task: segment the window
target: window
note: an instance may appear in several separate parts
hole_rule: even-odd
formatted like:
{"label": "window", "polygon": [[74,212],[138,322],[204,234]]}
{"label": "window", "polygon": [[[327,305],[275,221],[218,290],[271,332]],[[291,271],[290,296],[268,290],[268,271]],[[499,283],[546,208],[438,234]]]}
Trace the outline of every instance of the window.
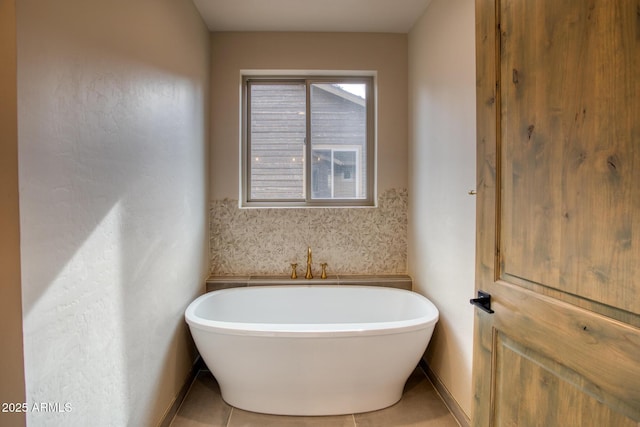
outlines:
{"label": "window", "polygon": [[245,206],[372,206],[374,190],[374,128],[373,77],[262,78],[251,76],[243,79],[243,150],[242,199]]}
{"label": "window", "polygon": [[358,149],[313,148],[312,153],[312,198],[317,199],[355,199],[362,198],[361,192],[362,188],[360,185],[358,177],[362,175],[358,162]]}

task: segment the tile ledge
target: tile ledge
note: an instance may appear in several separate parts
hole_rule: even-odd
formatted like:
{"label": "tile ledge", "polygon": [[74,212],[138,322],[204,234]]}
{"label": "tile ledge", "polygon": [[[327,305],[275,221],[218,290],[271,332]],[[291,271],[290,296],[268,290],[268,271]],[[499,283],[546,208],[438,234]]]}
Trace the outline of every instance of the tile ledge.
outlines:
{"label": "tile ledge", "polygon": [[412,290],[412,278],[408,275],[399,274],[387,275],[332,275],[325,279],[316,278],[310,279],[299,278],[291,280],[288,276],[276,275],[225,276],[209,276],[206,281],[206,292],[230,288],[249,286],[288,285],[349,285],[372,286],[384,286],[408,290]]}

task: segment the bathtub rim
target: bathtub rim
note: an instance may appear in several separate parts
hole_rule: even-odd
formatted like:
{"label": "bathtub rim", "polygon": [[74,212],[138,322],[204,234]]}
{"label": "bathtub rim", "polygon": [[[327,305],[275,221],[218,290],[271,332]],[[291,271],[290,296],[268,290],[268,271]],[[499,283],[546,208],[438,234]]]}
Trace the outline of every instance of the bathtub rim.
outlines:
{"label": "bathtub rim", "polygon": [[[329,285],[325,286],[298,284],[294,285],[275,285],[255,286],[225,289],[205,293],[191,302],[185,311],[185,320],[189,327],[218,334],[259,337],[308,338],[328,338],[358,336],[375,336],[404,333],[434,328],[439,319],[439,311],[432,301],[417,292],[400,289],[376,286],[342,285]],[[354,289],[362,288],[375,290],[376,292],[407,293],[413,298],[417,298],[427,307],[428,313],[423,316],[404,320],[358,323],[299,323],[295,324],[230,322],[206,319],[195,315],[196,310],[202,301],[220,293],[245,292],[252,288],[259,289],[277,288],[281,289],[296,288],[341,289],[349,288]]]}

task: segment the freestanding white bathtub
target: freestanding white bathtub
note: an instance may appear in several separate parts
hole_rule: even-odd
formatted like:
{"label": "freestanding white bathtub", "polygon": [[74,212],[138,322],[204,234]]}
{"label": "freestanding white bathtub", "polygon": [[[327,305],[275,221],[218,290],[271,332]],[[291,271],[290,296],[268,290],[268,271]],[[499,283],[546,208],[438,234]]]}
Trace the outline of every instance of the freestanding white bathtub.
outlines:
{"label": "freestanding white bathtub", "polygon": [[396,403],[401,397],[405,383],[427,347],[439,315],[438,310],[429,300],[417,293],[392,288],[360,286],[307,286],[289,285],[235,288],[212,292],[195,299],[186,310],[185,317],[201,356],[219,383],[223,399],[232,406],[255,412],[288,415],[329,415],[365,412],[380,409]]}

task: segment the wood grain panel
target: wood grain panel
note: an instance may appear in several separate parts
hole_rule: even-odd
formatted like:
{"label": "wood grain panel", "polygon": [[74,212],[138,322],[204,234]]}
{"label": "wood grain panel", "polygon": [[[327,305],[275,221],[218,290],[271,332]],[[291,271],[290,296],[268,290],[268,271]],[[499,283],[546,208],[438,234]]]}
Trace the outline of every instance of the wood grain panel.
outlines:
{"label": "wood grain panel", "polygon": [[640,81],[638,73],[640,42],[637,38],[637,0],[572,2],[568,1],[525,2],[512,0],[502,0],[500,10],[502,95],[501,100],[501,123],[504,199],[509,201],[502,205],[501,259],[504,273],[634,313],[640,313],[640,293],[634,283],[640,257],[640,195],[638,170],[640,162]]}
{"label": "wood grain panel", "polygon": [[[637,423],[624,415],[615,412],[601,401],[600,396],[592,391],[597,387],[559,364],[527,348],[504,334],[498,334],[496,342],[496,400],[500,402],[495,414],[495,425],[504,426],[538,426],[597,427],[607,426],[628,427],[637,427]],[[521,393],[511,392],[517,387]]]}
{"label": "wood grain panel", "polygon": [[[494,319],[493,326],[496,334],[502,333],[510,337],[516,337],[518,342],[532,354],[531,358],[554,360],[558,368],[551,369],[550,363],[541,363],[561,379],[576,384],[614,411],[640,421],[640,365],[637,358],[640,353],[640,329],[604,317],[539,294],[500,281],[497,288],[492,291],[496,298],[493,309],[501,315]],[[527,393],[519,388],[512,388],[511,393]],[[532,398],[531,404],[535,406],[539,403]],[[494,343],[494,350],[499,346]]]}

